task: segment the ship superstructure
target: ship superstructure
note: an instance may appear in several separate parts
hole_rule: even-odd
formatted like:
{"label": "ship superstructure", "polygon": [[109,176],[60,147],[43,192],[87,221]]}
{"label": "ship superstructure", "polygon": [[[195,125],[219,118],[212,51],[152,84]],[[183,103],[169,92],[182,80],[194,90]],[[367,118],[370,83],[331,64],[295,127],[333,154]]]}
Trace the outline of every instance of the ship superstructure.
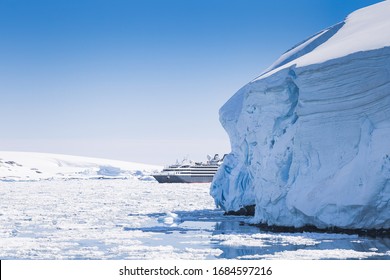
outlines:
{"label": "ship superstructure", "polygon": [[159,183],[208,183],[212,182],[214,176],[223,161],[223,157],[222,160],[217,153],[212,159],[209,155],[207,163],[199,162],[194,162],[187,160],[183,160],[183,162],[174,164],[169,166],[165,168],[159,173],[152,175]]}

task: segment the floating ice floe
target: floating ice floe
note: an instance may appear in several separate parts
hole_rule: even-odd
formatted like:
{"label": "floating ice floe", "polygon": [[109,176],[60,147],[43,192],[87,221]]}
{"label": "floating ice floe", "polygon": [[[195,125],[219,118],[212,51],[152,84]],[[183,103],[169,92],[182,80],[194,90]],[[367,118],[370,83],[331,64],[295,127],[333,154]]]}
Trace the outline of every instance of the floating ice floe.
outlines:
{"label": "floating ice floe", "polygon": [[159,218],[158,219],[159,222],[164,224],[165,225],[174,227],[181,223],[181,220],[178,214],[169,211],[165,213],[165,215]]}

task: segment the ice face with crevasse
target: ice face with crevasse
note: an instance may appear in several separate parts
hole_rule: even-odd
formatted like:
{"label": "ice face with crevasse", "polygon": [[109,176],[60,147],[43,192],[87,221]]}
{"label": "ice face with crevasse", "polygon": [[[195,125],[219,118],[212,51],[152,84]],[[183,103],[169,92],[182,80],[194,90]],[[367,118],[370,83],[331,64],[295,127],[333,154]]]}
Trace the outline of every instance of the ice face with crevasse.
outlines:
{"label": "ice face with crevasse", "polygon": [[256,204],[254,222],[272,225],[301,227],[307,225],[313,225],[320,228],[337,227],[352,229],[373,229],[390,228],[390,16],[390,1],[385,1],[356,11],[349,15],[345,21],[320,32],[288,51],[266,71],[238,91],[220,110],[220,121],[230,137],[231,153],[226,157],[211,186],[211,193],[217,205],[227,211],[236,211],[245,206]]}

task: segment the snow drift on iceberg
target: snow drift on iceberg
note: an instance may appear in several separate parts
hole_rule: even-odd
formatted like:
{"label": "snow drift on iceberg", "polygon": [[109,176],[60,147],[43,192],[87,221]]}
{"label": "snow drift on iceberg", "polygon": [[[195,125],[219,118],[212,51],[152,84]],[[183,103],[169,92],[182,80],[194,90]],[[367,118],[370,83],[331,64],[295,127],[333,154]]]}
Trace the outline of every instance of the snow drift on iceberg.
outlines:
{"label": "snow drift on iceberg", "polygon": [[220,121],[230,137],[232,151],[225,159],[211,186],[211,193],[217,205],[227,211],[236,211],[248,205],[256,205],[254,222],[271,225],[301,227],[307,225],[313,225],[319,228],[336,227],[352,229],[371,229],[390,228],[390,16],[390,0],[354,12],[343,22],[320,32],[287,52],[260,76],[239,90],[220,110]]}

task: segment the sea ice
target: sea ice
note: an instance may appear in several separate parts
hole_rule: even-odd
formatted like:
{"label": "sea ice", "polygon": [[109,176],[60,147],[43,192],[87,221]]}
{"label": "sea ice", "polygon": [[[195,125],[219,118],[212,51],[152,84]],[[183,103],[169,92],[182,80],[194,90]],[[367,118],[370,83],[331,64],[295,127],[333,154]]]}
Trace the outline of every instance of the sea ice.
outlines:
{"label": "sea ice", "polygon": [[249,217],[223,215],[223,211],[215,209],[213,200],[209,193],[209,186],[202,184],[161,184],[136,180],[65,180],[61,179],[23,182],[0,182],[0,259],[125,259],[189,259],[219,259],[304,258],[308,259],[327,258],[353,258],[390,259],[389,251],[390,243],[388,238],[371,238],[354,235],[314,233],[271,233],[247,224]]}

